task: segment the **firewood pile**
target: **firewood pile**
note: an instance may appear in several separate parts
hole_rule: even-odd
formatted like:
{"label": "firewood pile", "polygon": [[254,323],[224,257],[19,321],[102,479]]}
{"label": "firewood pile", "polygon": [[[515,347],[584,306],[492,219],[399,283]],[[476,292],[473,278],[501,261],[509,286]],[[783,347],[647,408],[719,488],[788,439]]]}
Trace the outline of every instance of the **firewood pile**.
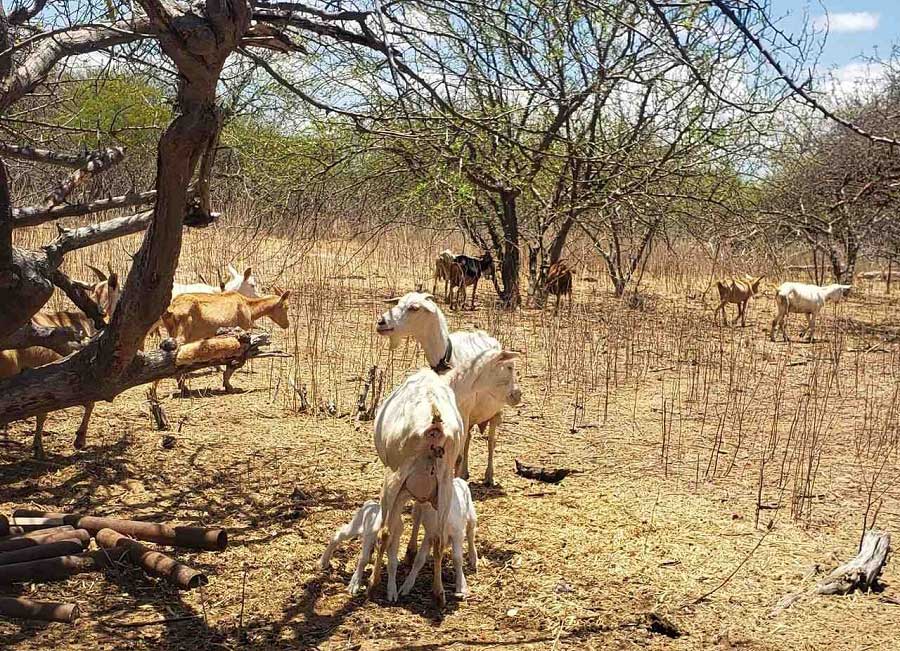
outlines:
{"label": "firewood pile", "polygon": [[[208,583],[206,575],[145,544],[147,542],[159,545],[223,552],[227,546],[227,532],[223,529],[171,525],[86,515],[17,509],[10,519],[0,513],[0,585],[60,580],[79,573],[101,571],[123,563],[141,568],[148,574],[164,578],[181,589],[193,589]],[[72,623],[80,616],[76,603],[37,602],[21,598],[0,597],[0,616]]]}

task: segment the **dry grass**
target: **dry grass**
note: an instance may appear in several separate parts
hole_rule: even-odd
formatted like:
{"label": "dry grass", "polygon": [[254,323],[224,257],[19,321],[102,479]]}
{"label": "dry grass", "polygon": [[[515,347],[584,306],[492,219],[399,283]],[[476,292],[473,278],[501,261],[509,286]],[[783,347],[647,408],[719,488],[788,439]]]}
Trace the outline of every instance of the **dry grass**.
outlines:
{"label": "dry grass", "polygon": [[[569,256],[579,262],[574,315],[495,310],[484,287],[477,311],[450,314],[451,328],[482,327],[525,354],[521,372],[525,401],[508,413],[500,433],[495,490],[472,484],[479,515],[480,569],[470,580],[471,598],[437,614],[431,605],[426,571],[412,597],[394,605],[345,595],[357,546],[339,550],[331,574],[313,568],[332,531],[378,491],[382,472],[371,443],[371,424],[352,419],[363,376],[374,363],[385,369],[388,388],[423,359],[412,344],[390,354],[372,326],[385,297],[430,283],[431,255],[447,243],[399,231],[368,243],[335,240],[308,248],[270,238],[229,244],[229,228],[190,235],[181,267],[212,280],[223,258],[251,264],[262,281],[293,289],[292,328],[276,338],[293,359],[259,361],[233,378],[247,393],[222,397],[217,373],[190,380],[199,397],[163,401],[178,440],[173,450],[164,449],[149,416],[143,389],[130,390],[111,404],[98,404],[85,452],[71,450],[79,409],[50,416],[47,464],[29,460],[29,424],[15,424],[0,451],[0,509],[30,504],[105,514],[226,525],[231,545],[223,554],[180,552],[176,556],[209,572],[211,584],[201,591],[179,593],[136,572],[83,575],[55,585],[21,586],[32,598],[76,599],[86,617],[76,626],[0,623],[4,648],[230,649],[237,648],[419,649],[454,648],[894,649],[898,594],[889,563],[884,594],[805,599],[776,617],[768,615],[783,594],[812,585],[811,568],[829,569],[854,553],[866,511],[881,529],[900,531],[897,409],[900,345],[888,341],[899,332],[898,300],[882,295],[882,285],[855,293],[848,303],[826,310],[816,345],[770,343],[764,331],[771,316],[771,296],[751,302],[747,329],[714,327],[707,262],[690,254],[657,256],[643,282],[644,308],[634,311],[612,298],[601,271],[583,249]],[[583,470],[554,487],[530,482],[513,474],[513,459]],[[69,262],[71,272],[86,278],[84,264],[126,259],[117,242]],[[676,640],[650,630],[648,612],[666,617],[684,633]],[[483,472],[486,445],[473,443],[475,478]],[[185,615],[197,618],[125,629],[120,626]],[[305,387],[313,408],[303,414],[296,388]],[[699,604],[697,598],[713,590],[740,565],[732,579]]]}

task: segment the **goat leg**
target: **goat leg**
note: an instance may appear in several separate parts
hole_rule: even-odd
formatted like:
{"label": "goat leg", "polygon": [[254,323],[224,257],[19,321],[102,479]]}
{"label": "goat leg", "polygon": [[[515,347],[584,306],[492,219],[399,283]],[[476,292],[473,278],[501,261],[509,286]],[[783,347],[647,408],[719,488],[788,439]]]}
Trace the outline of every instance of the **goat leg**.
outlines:
{"label": "goat leg", "polygon": [[227,363],[223,375],[223,384],[224,390],[228,393],[232,393],[236,392],[235,388],[231,385],[230,380],[232,376],[237,370],[243,366],[245,362],[243,361],[231,362]]}
{"label": "goat leg", "polygon": [[36,459],[42,461],[46,459],[45,451],[43,445],[43,430],[47,415],[46,413],[36,415],[36,422],[33,441],[33,454]]}
{"label": "goat leg", "polygon": [[74,448],[79,450],[84,448],[86,444],[86,435],[88,426],[95,403],[91,402],[84,405],[84,414],[79,427],[77,431],[74,443]]}

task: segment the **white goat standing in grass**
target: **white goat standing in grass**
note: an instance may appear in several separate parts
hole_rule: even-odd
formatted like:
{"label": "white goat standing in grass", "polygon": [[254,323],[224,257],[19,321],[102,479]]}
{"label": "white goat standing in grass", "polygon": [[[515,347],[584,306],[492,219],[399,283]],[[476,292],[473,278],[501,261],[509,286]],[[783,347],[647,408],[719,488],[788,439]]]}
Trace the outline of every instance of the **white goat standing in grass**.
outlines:
{"label": "white goat standing in grass", "polygon": [[[411,292],[401,297],[387,300],[394,306],[382,315],[376,325],[378,334],[389,337],[391,349],[397,348],[404,337],[413,337],[423,347],[429,366],[437,372],[441,373],[475,357],[486,350],[501,350],[500,343],[483,331],[458,331],[450,333],[445,316],[433,300],[430,294]],[[502,419],[502,411],[506,403],[495,399],[488,395],[475,397],[467,414],[464,446],[459,476],[469,479],[468,454],[470,441],[469,430],[476,423],[482,432],[488,430],[488,458],[484,481],[486,485],[493,485],[493,460],[496,443],[496,430]]]}
{"label": "white goat standing in grass", "polygon": [[[477,530],[477,516],[468,483],[463,478],[455,478],[453,484],[453,490],[451,506],[445,526],[443,538],[449,541],[456,578],[455,597],[466,598],[468,594],[468,587],[463,569],[463,543],[467,543],[469,568],[472,572],[476,572],[478,558],[475,546],[475,538]],[[407,577],[400,589],[400,595],[407,595],[411,592],[418,574],[426,562],[429,550],[439,539],[439,535],[436,512],[429,504],[415,504],[414,519],[422,521],[425,531],[425,539],[417,554]]]}
{"label": "white goat standing in grass", "polygon": [[[387,396],[376,414],[374,434],[375,446],[380,459],[387,469],[381,492],[382,524],[376,543],[376,556],[369,585],[371,593],[380,581],[382,558],[386,552],[388,561],[387,600],[394,602],[397,598],[396,574],[398,563],[397,552],[402,531],[402,513],[405,505],[411,498],[418,502],[431,502],[437,510],[438,531],[443,531],[450,510],[453,482],[454,462],[461,448],[463,433],[463,422],[452,391],[442,378],[429,369],[423,369],[410,376]],[[441,573],[444,536],[440,536],[432,548],[434,563],[433,594],[436,601],[442,608],[445,602]]]}
{"label": "white goat standing in grass", "polygon": [[852,285],[833,284],[822,287],[803,283],[786,282],[779,287],[775,295],[777,313],[772,322],[770,333],[770,340],[774,342],[775,327],[780,327],[784,341],[790,341],[786,331],[786,320],[789,313],[799,313],[807,315],[807,325],[801,333],[801,337],[808,331],[808,341],[813,342],[816,317],[824,305],[829,301],[836,302],[844,298],[851,289]]}
{"label": "white goat standing in grass", "polygon": [[362,547],[356,567],[348,586],[348,592],[352,595],[357,594],[362,586],[365,568],[368,563],[375,545],[377,536],[382,524],[382,514],[380,504],[377,500],[368,500],[356,512],[350,522],[338,529],[323,553],[318,563],[318,569],[323,570],[330,568],[330,561],[334,552],[342,542],[358,539],[362,539]]}

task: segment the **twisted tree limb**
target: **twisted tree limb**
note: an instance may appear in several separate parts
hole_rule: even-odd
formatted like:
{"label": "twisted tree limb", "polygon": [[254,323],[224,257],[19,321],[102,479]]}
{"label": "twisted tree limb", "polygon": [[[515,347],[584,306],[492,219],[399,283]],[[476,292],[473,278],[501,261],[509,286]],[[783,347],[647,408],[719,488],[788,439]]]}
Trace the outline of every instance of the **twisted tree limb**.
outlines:
{"label": "twisted tree limb", "polygon": [[56,188],[47,195],[43,207],[48,210],[60,204],[80,185],[86,182],[95,175],[103,172],[121,161],[124,157],[125,152],[123,147],[113,147],[98,151],[91,154],[84,166],[78,169]]}
{"label": "twisted tree limb", "polygon": [[83,344],[81,333],[71,328],[48,328],[36,325],[30,320],[26,325],[21,327],[11,335],[0,342],[0,349],[6,350],[27,348],[33,346],[39,346],[53,350],[59,354],[65,356],[80,349]]}
{"label": "twisted tree limb", "polygon": [[57,206],[48,209],[43,206],[33,206],[13,209],[13,229],[34,226],[61,218],[79,216],[120,208],[153,204],[156,198],[156,190],[150,190],[143,192],[131,192],[127,194],[83,203]]}
{"label": "twisted tree limb", "polygon": [[0,424],[25,418],[36,414],[102,400],[111,401],[116,395],[132,387],[212,366],[243,362],[261,354],[261,348],[270,344],[269,336],[263,333],[245,332],[238,330],[174,350],[174,340],[165,340],[162,345],[166,348],[145,352],[139,352],[128,361],[121,374],[114,377],[97,377],[92,368],[94,359],[103,353],[100,338],[93,340],[79,352],[60,362],[28,370],[13,378],[0,380]]}

